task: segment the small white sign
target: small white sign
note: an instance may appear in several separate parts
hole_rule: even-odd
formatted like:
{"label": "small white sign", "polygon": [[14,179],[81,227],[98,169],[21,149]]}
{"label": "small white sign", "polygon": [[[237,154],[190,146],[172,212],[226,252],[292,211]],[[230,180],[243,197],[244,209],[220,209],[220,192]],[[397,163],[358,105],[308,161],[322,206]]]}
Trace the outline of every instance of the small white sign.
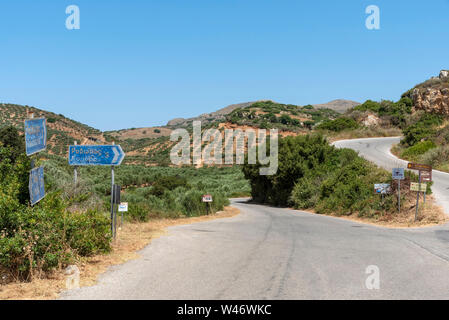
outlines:
{"label": "small white sign", "polygon": [[213,202],[212,195],[203,195],[202,200],[202,202]]}
{"label": "small white sign", "polygon": [[128,204],[127,202],[123,202],[119,204],[118,209],[119,212],[127,212],[128,210]]}
{"label": "small white sign", "polygon": [[390,184],[374,184],[375,193],[378,194],[387,194],[391,192]]}
{"label": "small white sign", "polygon": [[394,168],[392,171],[392,178],[395,180],[403,180],[405,179],[404,168]]}
{"label": "small white sign", "polygon": [[418,192],[418,191],[422,192],[426,192],[427,188],[427,184],[425,183],[420,183],[422,184],[412,182],[410,185],[410,190]]}

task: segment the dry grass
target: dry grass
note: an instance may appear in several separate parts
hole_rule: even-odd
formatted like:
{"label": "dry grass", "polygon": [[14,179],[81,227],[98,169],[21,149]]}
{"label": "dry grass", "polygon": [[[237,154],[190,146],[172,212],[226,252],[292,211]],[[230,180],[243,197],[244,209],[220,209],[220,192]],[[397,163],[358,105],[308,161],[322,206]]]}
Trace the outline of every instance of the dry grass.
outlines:
{"label": "dry grass", "polygon": [[[380,213],[372,217],[359,217],[357,212],[350,215],[342,216],[338,216],[330,215],[332,216],[361,223],[362,223],[390,228],[405,228],[428,227],[449,222],[449,216],[446,215],[441,207],[437,206],[432,196],[427,195],[426,200],[426,204],[423,204],[422,197],[420,199],[418,217],[416,223],[414,220],[416,209],[416,202],[411,199],[404,203],[401,207],[401,213]],[[299,210],[312,214],[316,214],[315,212],[308,210]]]}
{"label": "dry grass", "polygon": [[[99,255],[82,259],[77,265],[81,272],[80,283],[81,286],[90,286],[95,284],[99,275],[105,272],[110,266],[121,264],[129,260],[139,258],[137,251],[141,250],[153,240],[167,233],[166,228],[170,226],[188,224],[222,218],[232,217],[239,214],[239,210],[232,207],[225,207],[224,211],[221,211],[211,215],[189,218],[152,220],[146,223],[128,223],[124,225],[123,229],[118,231],[117,239],[113,244],[113,251],[107,255]],[[45,300],[57,298],[59,293],[65,289],[65,281],[64,270],[58,270],[49,275],[44,279],[36,279],[30,282],[14,282],[4,285],[0,285],[0,300]]]}

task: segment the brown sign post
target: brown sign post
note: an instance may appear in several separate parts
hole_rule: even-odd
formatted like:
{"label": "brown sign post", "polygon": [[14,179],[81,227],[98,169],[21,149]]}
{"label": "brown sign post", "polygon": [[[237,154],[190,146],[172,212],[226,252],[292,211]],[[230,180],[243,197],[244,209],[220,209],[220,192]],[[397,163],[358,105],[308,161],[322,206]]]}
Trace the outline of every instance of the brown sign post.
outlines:
{"label": "brown sign post", "polygon": [[[418,186],[418,190],[421,190],[421,183],[429,181],[432,181],[432,166],[424,164],[410,163],[408,163],[407,168],[411,170],[418,170],[419,172]],[[418,191],[417,194],[416,210],[415,215],[415,222],[417,219],[419,204],[419,197],[420,191]],[[426,196],[426,192],[424,192],[424,204],[425,202]]]}
{"label": "brown sign post", "polygon": [[408,163],[407,168],[412,170],[427,171],[432,171],[432,166],[424,164],[410,163]]}

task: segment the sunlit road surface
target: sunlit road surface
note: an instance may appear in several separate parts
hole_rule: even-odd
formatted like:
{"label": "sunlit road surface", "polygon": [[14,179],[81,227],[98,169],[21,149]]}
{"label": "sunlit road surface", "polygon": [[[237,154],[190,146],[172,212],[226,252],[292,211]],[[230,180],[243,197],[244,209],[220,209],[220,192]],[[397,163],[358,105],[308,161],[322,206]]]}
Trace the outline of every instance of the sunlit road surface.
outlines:
{"label": "sunlit road surface", "polygon": [[[298,211],[245,203],[243,199],[233,199],[232,204],[242,211],[238,216],[169,228],[169,234],[154,240],[140,252],[140,258],[112,268],[100,278],[97,285],[69,291],[60,296],[64,299],[449,299],[449,228],[444,226],[416,229],[387,229],[327,216],[314,215]],[[366,274],[367,267],[375,265],[379,271],[379,289],[374,289],[368,278],[374,274]]]}

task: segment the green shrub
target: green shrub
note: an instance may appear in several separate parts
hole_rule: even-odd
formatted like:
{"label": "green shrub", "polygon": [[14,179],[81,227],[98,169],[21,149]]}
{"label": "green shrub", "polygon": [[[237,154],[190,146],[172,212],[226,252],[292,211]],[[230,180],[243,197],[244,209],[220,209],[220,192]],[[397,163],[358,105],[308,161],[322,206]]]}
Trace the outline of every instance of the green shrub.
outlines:
{"label": "green shrub", "polygon": [[435,148],[436,146],[434,142],[429,140],[425,141],[419,142],[418,143],[408,148],[401,152],[401,158],[411,160],[417,160],[418,156],[422,155],[431,149]]}
{"label": "green shrub", "polygon": [[61,197],[61,192],[48,192],[45,198],[39,203],[33,207],[28,206],[28,192],[24,193],[24,188],[28,186],[29,160],[24,154],[18,154],[13,163],[11,148],[0,146],[0,264],[12,273],[14,277],[28,279],[34,275],[51,270],[71,262],[77,257],[106,252],[110,249],[110,236],[108,219],[97,212],[92,211],[85,214],[73,214],[66,210],[67,204]]}
{"label": "green shrub", "polygon": [[347,149],[337,149],[329,145],[321,135],[306,135],[308,136],[287,137],[279,140],[279,168],[277,174],[270,176],[261,176],[258,170],[261,164],[249,165],[243,165],[243,171],[246,178],[250,180],[253,200],[279,206],[286,206],[290,205],[302,209],[313,208],[319,213],[325,213],[350,214],[357,211],[363,217],[381,209],[392,210],[385,203],[383,208],[380,204],[380,197],[374,194],[373,189],[374,183],[391,182],[391,176],[388,172],[375,166],[357,155],[355,151]]}
{"label": "green shrub", "polygon": [[359,127],[358,123],[354,120],[355,119],[345,117],[341,117],[334,120],[327,120],[323,122],[317,126],[317,129],[323,130],[327,130],[331,131],[338,132],[345,130],[355,129]]}
{"label": "green shrub", "polygon": [[401,142],[403,145],[412,146],[416,144],[422,140],[434,135],[436,132],[436,126],[440,125],[443,121],[442,116],[428,113],[424,113],[419,119],[418,121],[404,129],[403,128],[404,138]]}
{"label": "green shrub", "polygon": [[13,209],[3,213],[0,225],[0,263],[17,277],[27,279],[38,273],[45,272],[70,263],[78,256],[87,256],[99,253],[104,253],[110,251],[110,241],[109,222],[107,218],[97,212],[92,211],[85,214],[73,214],[67,211],[58,193],[47,194],[46,198],[33,208],[17,204],[13,197],[0,197],[2,205],[9,204]]}

